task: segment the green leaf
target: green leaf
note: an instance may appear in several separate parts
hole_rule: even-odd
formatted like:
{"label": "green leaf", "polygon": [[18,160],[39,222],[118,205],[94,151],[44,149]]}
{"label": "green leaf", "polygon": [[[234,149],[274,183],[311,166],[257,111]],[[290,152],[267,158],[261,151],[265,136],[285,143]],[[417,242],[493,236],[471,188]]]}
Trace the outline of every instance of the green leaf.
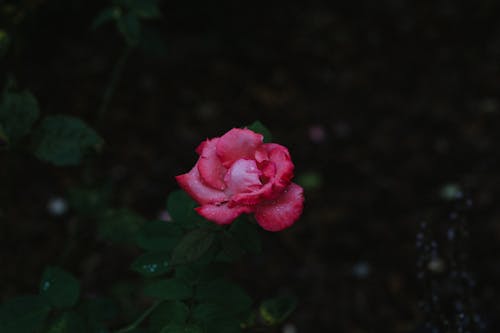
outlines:
{"label": "green leaf", "polygon": [[130,12],[126,14],[117,18],[116,22],[118,31],[120,32],[130,46],[134,46],[138,44],[141,36],[141,25],[139,19],[135,13]]}
{"label": "green leaf", "polygon": [[131,244],[136,242],[137,235],[141,227],[145,222],[143,217],[127,209],[112,209],[105,212],[99,219],[99,236],[104,239],[117,243],[126,244]]}
{"label": "green leaf", "polygon": [[135,328],[131,330],[127,330],[127,333],[155,333],[157,332],[152,332],[149,330],[145,328]]}
{"label": "green leaf", "polygon": [[160,332],[161,333],[203,333],[203,329],[197,325],[189,324],[182,325],[176,324],[172,324],[163,328]]}
{"label": "green leaf", "polygon": [[206,333],[241,333],[242,331],[240,321],[234,318],[224,318],[222,319],[217,319],[210,321],[205,322],[203,326],[204,326]]}
{"label": "green leaf", "polygon": [[305,172],[298,175],[296,179],[296,183],[302,186],[306,191],[309,190],[316,190],[320,188],[324,182],[321,174],[315,171],[311,171],[309,172]]}
{"label": "green leaf", "polygon": [[274,298],[263,301],[259,308],[260,315],[264,321],[268,325],[273,325],[282,323],[295,309],[297,305],[297,301],[295,297],[291,296],[280,296]]}
{"label": "green leaf", "polygon": [[35,155],[40,159],[54,164],[58,166],[70,166],[78,165],[86,153],[93,150],[99,150],[103,143],[103,141],[95,131],[89,127],[82,121],[76,118],[68,116],[57,115],[45,118],[37,129],[34,137],[35,151]]}
{"label": "green leaf", "polygon": [[111,21],[119,18],[122,14],[121,9],[117,7],[109,7],[100,11],[94,19],[91,25],[91,30],[95,30],[100,26],[109,21]]}
{"label": "green leaf", "polygon": [[32,127],[39,115],[39,111],[38,104],[34,96],[28,91],[16,93],[6,90],[3,95],[3,99],[0,105],[0,123],[3,128],[5,138],[8,138],[8,141],[13,142],[18,140],[30,132]]}
{"label": "green leaf", "polygon": [[206,333],[237,333],[241,332],[240,325],[240,321],[227,311],[228,308],[222,305],[211,303],[199,303],[193,308],[192,315],[193,321],[199,324],[203,327]]}
{"label": "green leaf", "polygon": [[177,190],[170,193],[167,200],[167,210],[170,214],[174,222],[178,223],[187,229],[191,229],[203,223],[204,219],[199,215],[198,215],[194,209],[198,204],[185,192],[181,190]]}
{"label": "green leaf", "polygon": [[189,309],[185,303],[178,301],[169,301],[163,303],[157,308],[153,312],[149,320],[149,327],[152,332],[160,332],[161,329],[168,325],[173,324],[184,324],[188,318],[189,314]]}
{"label": "green leaf", "polygon": [[98,323],[100,324],[111,321],[117,316],[118,312],[117,306],[111,299],[105,298],[94,298],[84,300],[78,310],[79,313],[85,318],[88,323]]}
{"label": "green leaf", "polygon": [[153,277],[161,275],[169,271],[170,268],[169,259],[170,256],[168,252],[151,252],[145,254],[141,256],[132,263],[131,269],[137,272],[146,277]]}
{"label": "green leaf", "polygon": [[246,251],[242,248],[242,244],[234,237],[230,234],[223,234],[221,238],[220,243],[223,250],[218,254],[217,259],[218,261],[227,262],[232,262],[239,259]]}
{"label": "green leaf", "polygon": [[194,264],[191,264],[184,266],[177,267],[175,271],[175,277],[180,278],[187,282],[190,285],[196,285],[200,283],[205,282],[211,281],[224,276],[227,270],[227,265],[219,263],[212,263],[208,265],[202,265],[198,263]]}
{"label": "green leaf", "polygon": [[88,323],[88,333],[112,333],[107,328],[102,326],[98,324],[92,323]]}
{"label": "green leaf", "polygon": [[51,324],[47,332],[48,333],[86,333],[84,322],[81,317],[77,314],[73,312],[65,312]]}
{"label": "green leaf", "polygon": [[256,121],[247,127],[247,128],[255,132],[263,135],[264,137],[264,143],[268,143],[272,142],[272,137],[271,133],[268,128],[266,128],[260,121]]}
{"label": "green leaf", "polygon": [[230,314],[226,313],[226,309],[222,305],[211,303],[199,303],[194,306],[192,313],[192,317],[195,322],[202,324],[215,321],[221,319],[227,318],[232,316]]}
{"label": "green leaf", "polygon": [[175,264],[187,263],[192,262],[198,259],[209,250],[214,240],[214,233],[209,230],[201,229],[195,229],[187,234],[183,237],[175,248],[172,255],[172,262],[175,266]]}
{"label": "green leaf", "polygon": [[143,19],[155,19],[161,17],[161,12],[157,4],[157,0],[135,0],[131,1],[130,10],[134,12],[137,16]]}
{"label": "green leaf", "polygon": [[51,305],[57,308],[66,308],[74,306],[78,300],[80,293],[80,285],[77,279],[72,276],[72,275],[61,269],[56,267],[47,267],[44,272],[40,284],[40,294],[48,299]]}
{"label": "green leaf", "polygon": [[238,315],[246,313],[250,309],[252,302],[251,298],[247,295],[245,291],[237,285],[223,279],[219,279],[200,284],[197,288],[195,298],[201,302],[216,304],[226,308],[225,312],[229,315]]}
{"label": "green leaf", "polygon": [[246,218],[241,217],[235,220],[232,224],[230,228],[230,232],[242,247],[247,251],[251,253],[257,254],[261,252],[261,240],[256,223],[252,223]]}
{"label": "green leaf", "polygon": [[179,241],[183,234],[181,228],[177,224],[170,222],[157,220],[145,223],[139,232],[137,239],[137,245],[142,248],[149,251],[171,251]]}
{"label": "green leaf", "polygon": [[11,333],[32,333],[37,331],[42,326],[50,311],[50,306],[45,297],[34,295],[22,296],[3,303],[0,307],[0,332]]}
{"label": "green leaf", "polygon": [[136,282],[131,282],[129,278],[128,282],[127,280],[118,281],[111,286],[110,291],[110,295],[116,303],[120,311],[120,318],[135,318],[139,316],[140,312],[137,307],[137,301],[142,295],[142,290],[138,286]]}
{"label": "green leaf", "polygon": [[108,205],[110,193],[109,189],[105,188],[71,188],[68,192],[68,199],[70,207],[76,211],[79,215],[87,217],[93,217],[93,218],[101,216],[105,212]]}
{"label": "green leaf", "polygon": [[192,296],[193,292],[192,288],[182,279],[178,278],[170,278],[172,279],[156,281],[148,285],[144,289],[144,294],[151,297],[158,298],[166,300],[184,300],[189,298]]}

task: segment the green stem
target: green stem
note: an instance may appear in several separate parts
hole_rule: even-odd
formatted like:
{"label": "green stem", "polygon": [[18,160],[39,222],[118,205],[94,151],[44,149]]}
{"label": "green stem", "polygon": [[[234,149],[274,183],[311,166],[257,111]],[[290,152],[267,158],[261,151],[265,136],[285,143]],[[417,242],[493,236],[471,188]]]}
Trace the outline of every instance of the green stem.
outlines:
{"label": "green stem", "polygon": [[124,67],[131,52],[133,48],[132,46],[128,45],[124,50],[120,57],[114,66],[111,75],[110,80],[106,88],[103,98],[102,102],[99,109],[99,120],[102,120],[108,109],[110,103],[115,91],[118,82],[122,75]]}
{"label": "green stem", "polygon": [[116,331],[115,333],[124,333],[129,332],[135,329],[162,303],[162,301],[157,301],[151,306],[139,317],[131,324],[123,328]]}

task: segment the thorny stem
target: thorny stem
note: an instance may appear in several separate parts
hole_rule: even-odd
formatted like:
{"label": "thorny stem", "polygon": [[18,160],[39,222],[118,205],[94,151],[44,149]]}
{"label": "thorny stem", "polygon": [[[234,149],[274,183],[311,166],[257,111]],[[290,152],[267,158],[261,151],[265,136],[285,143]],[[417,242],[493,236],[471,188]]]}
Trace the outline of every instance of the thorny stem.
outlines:
{"label": "thorny stem", "polygon": [[162,301],[157,301],[145,311],[131,324],[127,326],[116,331],[115,333],[124,333],[129,332],[135,329],[162,303]]}
{"label": "thorny stem", "polygon": [[124,67],[131,52],[134,47],[127,45],[117,62],[115,64],[113,68],[109,82],[104,93],[102,102],[99,109],[99,121],[101,121],[108,109],[110,103],[115,91],[118,82],[122,75]]}

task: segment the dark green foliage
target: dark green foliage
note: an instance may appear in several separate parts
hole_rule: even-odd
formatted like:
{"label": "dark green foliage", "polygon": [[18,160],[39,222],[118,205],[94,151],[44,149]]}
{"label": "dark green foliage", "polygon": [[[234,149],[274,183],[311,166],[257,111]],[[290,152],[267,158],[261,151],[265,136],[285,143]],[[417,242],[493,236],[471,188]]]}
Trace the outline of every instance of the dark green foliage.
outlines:
{"label": "dark green foliage", "polygon": [[255,132],[263,135],[264,137],[263,141],[266,143],[272,142],[272,136],[270,131],[259,121],[256,121],[247,127],[247,128]]}
{"label": "dark green foliage", "polygon": [[[240,333],[240,323],[250,310],[252,301],[240,287],[224,279],[228,266],[215,261],[217,257],[235,261],[247,252],[256,253],[261,247],[252,224],[238,222],[230,227],[218,226],[201,218],[194,209],[198,205],[184,191],[176,191],[169,196],[167,206],[173,222],[150,221],[126,208],[113,208],[111,204],[113,179],[101,181],[110,174],[100,172],[101,164],[86,164],[81,168],[82,174],[76,168],[59,172],[66,178],[47,177],[47,181],[33,184],[10,182],[7,192],[14,189],[16,193],[5,195],[8,200],[24,195],[39,199],[39,188],[45,187],[55,192],[71,183],[67,196],[71,211],[53,222],[60,222],[60,234],[64,235],[67,221],[68,239],[61,242],[59,253],[51,245],[43,255],[54,255],[52,260],[66,263],[85,273],[84,284],[90,290],[81,294],[80,283],[72,274],[58,267],[47,267],[41,277],[38,295],[15,298],[0,305],[0,333],[203,333]],[[101,151],[104,141],[94,129],[82,120],[68,115],[45,115],[41,119],[37,100],[29,91],[13,91],[11,83],[6,83],[0,104],[0,147],[19,148],[33,153],[38,158],[55,166],[78,166],[88,154]],[[90,102],[76,103],[67,99],[66,91],[40,86],[50,81],[30,82],[43,95],[43,104],[48,106],[48,112],[59,112],[53,106],[63,105],[75,112],[83,108],[89,119],[100,120],[99,124],[108,133],[121,128],[106,128],[101,114],[93,114],[94,110],[105,110],[127,62],[127,58],[137,46],[156,55],[165,53],[165,37],[145,25],[145,21],[162,17],[157,0],[111,0],[95,18],[91,27],[95,29],[106,23],[112,23],[127,45],[112,74],[101,109],[93,100],[94,91],[72,91],[70,95],[78,95]],[[86,37],[73,35],[58,24],[72,21],[71,10],[82,9],[79,3],[70,1],[59,8],[43,5],[43,17],[36,17],[38,1],[33,1],[23,4],[12,1],[1,8],[3,19],[7,14],[17,21],[12,28],[14,38],[32,30],[47,32],[47,36],[36,42],[49,51],[55,45],[60,53],[74,53],[78,62],[87,56],[80,47]],[[112,280],[108,273],[94,272],[95,260],[107,263],[109,253],[106,248],[114,244],[93,243],[94,226],[101,240],[127,245],[124,258],[140,249],[146,251],[131,264],[131,269],[138,273]],[[13,53],[7,55],[6,69],[24,68],[20,76],[24,81],[33,69],[47,73],[45,54],[38,60],[39,52],[33,52],[28,40],[21,39],[13,44]],[[0,57],[4,52],[11,35],[0,29]],[[91,257],[74,248],[87,241],[95,248]],[[63,71],[53,74],[65,84],[74,82],[75,78]],[[58,29],[74,45],[68,49],[57,41]],[[42,23],[52,19],[54,12],[61,16],[52,22],[58,28],[45,30]],[[10,177],[13,169],[24,164],[6,161],[6,178]],[[29,67],[13,62],[17,56],[21,59],[36,59]],[[269,132],[259,123],[251,125],[270,140]],[[64,98],[53,99],[44,93],[52,90]],[[27,235],[35,232],[27,222],[23,227]],[[86,8],[78,17],[90,22]],[[141,310],[151,299],[158,301],[148,308]],[[2,152],[7,156],[17,157],[13,150]],[[2,217],[11,215],[0,206]],[[86,72],[102,76],[90,67]],[[20,25],[23,18],[30,19],[28,24]],[[33,212],[31,216],[43,216],[43,212]],[[108,293],[112,299],[97,297]],[[77,184],[80,175],[85,185]],[[24,206],[31,210],[41,205]],[[30,160],[21,155],[21,163]],[[57,170],[51,167],[46,169],[57,174]],[[111,283],[107,292],[101,289]],[[55,58],[49,62],[58,62],[61,58]],[[68,62],[66,70],[75,62]],[[33,54],[22,54],[24,49]],[[103,57],[96,55],[97,63]],[[41,243],[34,239],[34,246]]]}
{"label": "dark green foliage", "polygon": [[217,259],[218,261],[227,262],[232,262],[239,259],[244,255],[245,251],[241,245],[235,237],[228,233],[223,233],[220,238],[220,242],[221,252],[218,254]]}
{"label": "dark green foliage", "polygon": [[230,228],[230,233],[237,241],[241,246],[245,250],[250,253],[257,254],[261,252],[261,241],[260,236],[257,229],[257,224],[250,222],[247,217],[244,216],[239,218],[233,222]]}
{"label": "dark green foliage", "polygon": [[28,296],[21,296],[6,302],[0,305],[0,332],[27,333],[39,332],[44,322],[50,311],[50,305],[45,297],[41,296],[32,295]]}
{"label": "dark green foliage", "polygon": [[134,13],[127,13],[119,18],[117,21],[117,27],[118,31],[122,34],[129,45],[135,45],[139,43],[141,32],[141,27],[139,19]]}
{"label": "dark green foliage", "polygon": [[143,19],[156,19],[161,17],[161,13],[159,9],[157,4],[157,0],[115,0],[114,3],[116,5],[122,6],[129,9],[133,13],[139,17]]}
{"label": "dark green foliage", "polygon": [[179,301],[168,301],[162,303],[159,307],[155,309],[150,318],[149,323],[149,327],[152,332],[159,332],[165,327],[172,324],[184,324],[188,318],[189,314],[189,310],[188,306],[184,303]]}
{"label": "dark green foliage", "polygon": [[[76,165],[80,163],[84,155],[92,151],[100,150],[103,141],[96,132],[79,119],[69,116],[60,115],[45,117],[40,124],[36,126],[31,137],[35,155],[42,160],[46,161],[58,166],[65,166]],[[29,91],[16,92],[11,89],[14,84],[11,79],[6,84],[0,103],[0,147],[16,143],[21,139],[30,134],[40,114],[37,100]]]}
{"label": "dark green foliage", "polygon": [[211,263],[206,265],[199,263],[190,263],[192,264],[177,267],[175,271],[175,276],[184,280],[191,285],[197,285],[200,283],[211,281],[215,279],[223,277],[227,269],[226,265],[218,263]]}
{"label": "dark green foliage", "polygon": [[101,238],[117,243],[127,244],[131,244],[135,243],[137,237],[137,233],[145,222],[145,219],[141,216],[127,209],[109,209],[99,217],[99,234]]}
{"label": "dark green foliage", "polygon": [[138,234],[137,241],[137,245],[145,250],[152,251],[171,251],[179,241],[183,234],[182,230],[178,224],[158,220],[154,220],[144,224]]}
{"label": "dark green foliage", "polygon": [[103,329],[111,321],[115,318],[118,312],[117,306],[111,299],[103,298],[95,298],[91,299],[84,300],[78,308],[78,313],[80,313],[84,319],[88,327],[91,332],[107,332]]}
{"label": "dark green foliage", "polygon": [[118,31],[123,37],[129,46],[137,46],[142,39],[142,20],[156,19],[162,17],[156,0],[115,0],[112,7],[108,7],[99,12],[91,24],[91,28],[95,29],[107,22],[114,21]]}
{"label": "dark green foliage", "polygon": [[170,278],[172,279],[162,280],[156,281],[149,284],[144,288],[144,294],[154,298],[158,298],[166,300],[184,300],[188,299],[192,296],[193,292],[192,288],[188,284],[185,280],[178,278]]}
{"label": "dark green foliage", "polygon": [[242,332],[241,327],[240,321],[234,318],[219,318],[217,319],[204,321],[202,327],[205,327],[205,332],[210,333],[238,333]]}
{"label": "dark green foliage", "polygon": [[228,231],[220,234],[218,238],[221,250],[216,259],[223,262],[232,262],[241,258],[246,253],[256,254],[261,252],[261,244],[260,237],[257,230],[257,225],[249,220],[247,216],[242,216],[232,223]]}
{"label": "dark green foliage", "polygon": [[172,263],[175,264],[189,263],[195,261],[201,257],[209,250],[212,245],[214,241],[215,237],[214,233],[210,230],[202,229],[196,229],[191,231],[183,237],[175,248],[172,255]]}
{"label": "dark green foliage", "polygon": [[91,218],[95,218],[100,216],[104,214],[108,206],[109,194],[110,196],[109,190],[105,189],[97,188],[85,188],[71,188],[68,192],[68,202],[71,207],[78,215]]}
{"label": "dark green foliage", "polygon": [[202,283],[197,287],[195,297],[198,301],[217,305],[225,309],[224,314],[230,316],[234,315],[238,316],[247,314],[252,303],[251,298],[246,294],[242,288],[224,279],[217,279],[209,282]]}
{"label": "dark green foliage", "polygon": [[55,267],[47,267],[44,272],[40,284],[40,295],[46,297],[49,302],[53,307],[60,308],[69,308],[77,303],[80,293],[80,286],[78,280],[70,274],[59,268]]}
{"label": "dark green foliage", "polygon": [[37,129],[33,138],[35,149],[35,155],[42,160],[53,163],[58,166],[71,166],[78,165],[86,154],[92,151],[99,151],[103,143],[102,138],[91,128],[82,121],[76,118],[68,116],[57,115],[45,118]]}
{"label": "dark green foliage", "polygon": [[177,190],[170,193],[167,200],[167,209],[171,216],[173,221],[177,223],[183,227],[188,229],[196,227],[196,226],[205,222],[202,217],[198,215],[194,209],[198,204],[185,192],[181,190]]}
{"label": "dark green foliage", "polygon": [[39,115],[39,111],[38,104],[34,96],[29,91],[19,92],[14,92],[7,90],[3,92],[0,108],[0,125],[3,129],[0,134],[1,138],[8,142],[15,142],[28,134],[33,126]]}
{"label": "dark green foliage", "polygon": [[273,298],[263,301],[260,306],[259,311],[260,315],[264,321],[268,325],[274,325],[282,323],[295,309],[297,305],[297,301],[295,297],[289,296],[278,296],[280,297]]}
{"label": "dark green foliage", "polygon": [[62,314],[49,325],[49,329],[45,333],[86,333],[85,324],[83,320],[80,315],[74,312],[70,311]]}
{"label": "dark green foliage", "polygon": [[[80,217],[97,222],[100,238],[117,243],[134,245],[146,251],[131,264],[131,269],[146,279],[142,292],[144,296],[158,300],[132,323],[116,332],[141,333],[240,333],[242,324],[251,313],[252,300],[239,286],[225,279],[227,263],[239,259],[246,253],[258,253],[262,248],[255,224],[242,217],[228,227],[215,225],[199,216],[194,209],[198,204],[182,191],[174,191],[168,197],[167,208],[173,220],[168,222],[159,220],[147,221],[141,216],[127,209],[111,209],[109,187],[73,188],[68,193],[68,200],[72,209]],[[57,267],[47,267],[42,275],[39,295],[16,298],[0,306],[0,332],[33,333],[109,333],[120,310],[127,317],[137,317],[137,310],[134,302],[141,290],[137,283],[118,282],[112,287],[111,294],[117,302],[104,298],[80,299],[80,285],[77,279],[67,272]],[[63,116],[52,116],[44,119],[34,133],[35,153],[39,158],[57,165],[77,165],[88,151],[98,149],[102,144],[102,139],[83,122],[75,118]],[[9,102],[20,110],[31,111],[14,126],[1,128],[0,139],[20,138],[28,133],[38,114],[34,98],[30,95],[22,95]],[[127,8],[131,26],[122,29],[139,29],[137,17],[151,18],[157,15],[153,7],[148,7],[153,1],[138,2],[132,0],[114,2],[122,9]],[[280,303],[268,301],[261,306],[261,313],[283,319],[291,310]],[[103,12],[96,25],[117,16],[124,18],[120,11]],[[23,103],[33,108],[20,108]],[[123,30],[124,35],[134,33]],[[10,124],[7,120],[0,125]]]}
{"label": "dark green foliage", "polygon": [[204,328],[206,332],[213,333],[224,332],[231,333],[240,331],[240,320],[234,317],[234,315],[227,311],[229,309],[222,305],[214,303],[200,303],[194,307],[192,314],[194,321],[200,324]]}
{"label": "dark green foliage", "polygon": [[118,19],[121,15],[122,13],[120,8],[116,7],[110,7],[104,9],[100,12],[97,15],[94,19],[92,23],[91,27],[94,31],[96,29],[103,24],[109,21]]}
{"label": "dark green foliage", "polygon": [[146,277],[153,277],[158,276],[164,274],[170,270],[170,261],[169,263],[170,255],[168,252],[149,252],[141,256],[132,263],[131,268],[135,271]]}
{"label": "dark green foliage", "polygon": [[182,325],[176,324],[172,324],[163,328],[160,332],[161,333],[202,333],[204,332],[202,328],[197,325],[189,324]]}

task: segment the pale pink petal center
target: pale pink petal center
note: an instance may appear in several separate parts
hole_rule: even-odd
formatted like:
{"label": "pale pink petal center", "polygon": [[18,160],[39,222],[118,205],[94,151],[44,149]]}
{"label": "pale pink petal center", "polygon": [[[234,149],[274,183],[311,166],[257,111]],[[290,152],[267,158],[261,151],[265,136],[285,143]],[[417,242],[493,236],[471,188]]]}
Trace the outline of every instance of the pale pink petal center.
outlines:
{"label": "pale pink petal center", "polygon": [[228,171],[224,179],[227,186],[226,193],[229,197],[235,194],[252,192],[259,189],[262,185],[260,179],[261,172],[258,168],[255,161],[253,160],[240,159],[235,162]]}

